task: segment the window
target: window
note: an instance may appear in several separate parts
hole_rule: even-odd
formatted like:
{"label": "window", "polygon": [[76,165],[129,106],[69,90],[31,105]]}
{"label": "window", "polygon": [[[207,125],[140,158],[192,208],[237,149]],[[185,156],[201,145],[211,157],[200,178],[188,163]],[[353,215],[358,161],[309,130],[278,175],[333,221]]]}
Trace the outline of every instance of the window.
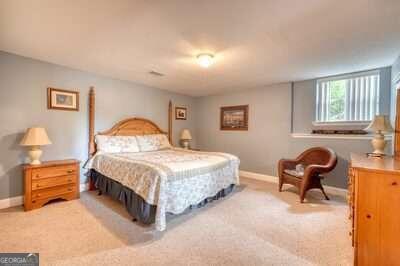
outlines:
{"label": "window", "polygon": [[371,121],[376,114],[379,114],[379,92],[380,78],[378,70],[351,75],[341,76],[333,78],[322,79],[317,81],[316,96],[316,123],[345,122],[366,122]]}

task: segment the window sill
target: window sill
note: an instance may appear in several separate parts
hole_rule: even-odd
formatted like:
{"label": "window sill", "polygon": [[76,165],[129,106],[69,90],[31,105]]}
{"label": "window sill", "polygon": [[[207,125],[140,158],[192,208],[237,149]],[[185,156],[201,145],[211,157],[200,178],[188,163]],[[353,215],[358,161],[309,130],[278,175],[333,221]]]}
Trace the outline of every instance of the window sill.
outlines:
{"label": "window sill", "polygon": [[[291,136],[293,138],[305,138],[324,139],[340,139],[359,140],[369,140],[373,139],[374,135],[366,134],[368,135],[355,135],[335,134],[320,134],[300,133],[292,133]],[[392,134],[389,134],[384,136],[385,140],[392,140]]]}
{"label": "window sill", "polygon": [[314,126],[318,126],[316,127],[323,126],[367,126],[372,122],[370,121],[351,122],[319,122],[313,121],[312,124]]}

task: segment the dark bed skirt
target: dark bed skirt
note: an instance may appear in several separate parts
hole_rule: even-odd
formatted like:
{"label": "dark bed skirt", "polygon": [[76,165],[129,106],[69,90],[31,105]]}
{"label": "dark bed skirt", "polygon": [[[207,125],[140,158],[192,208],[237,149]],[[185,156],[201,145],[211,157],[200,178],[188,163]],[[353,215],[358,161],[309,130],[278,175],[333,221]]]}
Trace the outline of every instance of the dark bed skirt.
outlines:
{"label": "dark bed skirt", "polygon": [[[128,212],[131,216],[139,221],[144,224],[151,224],[155,222],[155,218],[156,210],[157,206],[148,203],[140,196],[130,189],[124,186],[120,183],[107,177],[96,171],[92,169],[89,173],[89,177],[97,189],[103,194],[109,195],[112,198],[121,202],[125,207]],[[203,206],[212,201],[224,197],[233,191],[235,185],[231,184],[230,186],[226,188],[221,190],[215,195],[211,197],[205,199],[196,205],[191,205],[188,209],[198,208]]]}

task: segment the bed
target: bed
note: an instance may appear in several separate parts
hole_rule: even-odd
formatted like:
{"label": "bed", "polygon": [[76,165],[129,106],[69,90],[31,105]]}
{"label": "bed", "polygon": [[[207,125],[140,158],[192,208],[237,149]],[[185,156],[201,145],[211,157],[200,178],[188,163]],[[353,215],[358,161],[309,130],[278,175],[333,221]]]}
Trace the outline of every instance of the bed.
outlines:
{"label": "bed", "polygon": [[100,194],[105,194],[122,203],[133,219],[145,224],[155,224],[156,230],[161,231],[166,229],[166,214],[178,215],[191,208],[197,208],[227,195],[239,184],[239,160],[236,156],[225,153],[193,151],[174,147],[171,144],[172,120],[172,105],[170,101],[168,116],[168,132],[164,132],[153,122],[147,119],[139,118],[129,118],[119,122],[109,130],[94,135],[94,90],[91,88],[89,100],[89,153],[90,159],[85,167],[89,170],[90,184],[90,189],[98,189]]}

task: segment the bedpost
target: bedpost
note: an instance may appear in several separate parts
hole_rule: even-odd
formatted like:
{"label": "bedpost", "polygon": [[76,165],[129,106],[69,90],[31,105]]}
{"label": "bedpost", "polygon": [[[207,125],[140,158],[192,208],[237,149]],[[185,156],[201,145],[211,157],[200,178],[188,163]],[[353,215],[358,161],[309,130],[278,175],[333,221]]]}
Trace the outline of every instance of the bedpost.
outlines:
{"label": "bedpost", "polygon": [[[95,109],[95,96],[94,87],[92,86],[90,87],[89,96],[89,134],[88,153],[88,157],[89,159],[94,155],[95,151],[94,129]],[[89,177],[89,190],[95,190],[95,186],[92,178]]]}
{"label": "bedpost", "polygon": [[169,103],[168,112],[168,135],[169,143],[170,141],[171,145],[173,145],[172,140],[172,103],[170,99]]}
{"label": "bedpost", "polygon": [[95,97],[94,86],[90,87],[89,96],[89,144],[88,148],[89,154],[89,158],[92,157],[95,152],[95,148],[94,131],[95,108]]}

